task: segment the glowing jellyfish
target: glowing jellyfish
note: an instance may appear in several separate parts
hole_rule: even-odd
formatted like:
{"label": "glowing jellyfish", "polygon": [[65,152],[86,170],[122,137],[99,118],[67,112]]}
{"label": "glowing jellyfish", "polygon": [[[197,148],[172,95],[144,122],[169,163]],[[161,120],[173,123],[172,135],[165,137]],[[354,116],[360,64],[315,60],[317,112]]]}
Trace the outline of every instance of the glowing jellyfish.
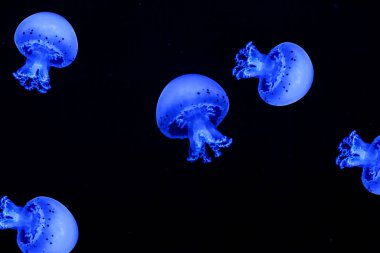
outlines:
{"label": "glowing jellyfish", "polygon": [[7,229],[17,229],[17,242],[19,247],[23,253],[69,253],[76,245],[78,237],[78,229],[77,224],[73,216],[66,207],[56,200],[48,197],[37,197],[31,200],[23,207],[16,206],[11,200],[4,196],[0,201],[0,230]]}
{"label": "glowing jellyfish", "polygon": [[76,57],[78,49],[78,43],[76,35],[70,23],[64,18],[57,14],[49,12],[41,12],[31,15],[22,21],[17,28],[14,37],[15,43],[20,53],[26,57],[26,62],[24,66],[17,70],[13,75],[25,89],[30,90],[36,89],[41,93],[46,93],[51,87],[49,83],[49,67],[63,68],[71,64]]}
{"label": "glowing jellyfish", "polygon": [[249,42],[245,48],[241,49],[235,58],[236,64],[233,70],[233,74],[237,79],[254,77],[259,79],[258,91],[261,98],[267,103],[274,106],[283,106],[291,104],[299,100],[306,95],[312,85],[314,72],[311,60],[305,51],[299,46],[293,43],[287,42],[282,43],[271,49],[268,55],[263,54],[259,52],[252,42]]}
{"label": "glowing jellyfish", "polygon": [[197,74],[187,74],[178,77],[168,83],[162,92],[157,103],[156,114],[156,120],[159,128],[166,137],[171,138],[183,139],[188,138],[190,142],[189,154],[187,160],[194,161],[202,157],[204,164],[212,161],[206,150],[206,143],[210,147],[213,152],[215,157],[219,157],[221,153],[220,149],[229,147],[233,140],[228,138],[220,133],[216,127],[220,124],[227,114],[229,107],[229,101],[227,95],[221,86],[213,80],[205,76]]}
{"label": "glowing jellyfish", "polygon": [[341,169],[346,168],[356,167],[360,167],[363,169],[361,179],[364,186],[368,191],[374,194],[380,195],[380,177],[379,173],[380,167],[380,158],[379,154],[380,148],[380,136],[376,137],[371,144],[366,143],[362,141],[362,140],[356,132],[357,131],[352,131],[350,135],[342,140],[338,148],[340,152],[339,156],[336,159],[336,164],[340,166]]}

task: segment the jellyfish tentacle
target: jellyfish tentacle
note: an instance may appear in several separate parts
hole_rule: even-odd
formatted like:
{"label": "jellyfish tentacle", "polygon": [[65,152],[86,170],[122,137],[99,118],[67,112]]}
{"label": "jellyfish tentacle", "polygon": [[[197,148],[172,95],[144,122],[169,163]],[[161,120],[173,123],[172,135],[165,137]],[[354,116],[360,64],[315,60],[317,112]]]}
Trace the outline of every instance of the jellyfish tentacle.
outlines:
{"label": "jellyfish tentacle", "polygon": [[202,157],[203,162],[208,163],[212,161],[211,157],[207,154],[206,145],[207,143],[211,149],[214,153],[214,157],[218,157],[222,154],[220,150],[221,148],[225,148],[230,146],[233,140],[221,134],[216,128],[209,120],[208,117],[201,117],[193,120],[191,124],[188,125],[189,131],[189,138],[190,142],[189,155],[187,159],[189,161],[194,161]]}
{"label": "jellyfish tentacle", "polygon": [[190,125],[189,128],[189,138],[190,142],[189,153],[187,160],[191,162],[195,161],[201,158],[204,163],[208,163],[212,161],[210,157],[207,153],[205,143],[207,133],[203,132],[205,131],[204,122],[198,119],[193,121],[192,128]]}
{"label": "jellyfish tentacle", "polygon": [[268,60],[266,55],[259,52],[259,50],[254,46],[252,42],[249,42],[245,48],[240,49],[240,51],[236,54],[235,59],[236,65],[233,69],[233,74],[238,80],[242,78],[246,78],[257,77],[259,78],[265,75],[268,71],[268,67],[273,69],[273,64],[268,64]]}
{"label": "jellyfish tentacle", "polygon": [[46,57],[41,56],[43,53],[33,53],[33,57],[29,57],[24,65],[16,71],[13,75],[25,89],[30,90],[37,89],[41,93],[46,93],[51,87],[49,83],[50,81],[49,72],[49,68]]}
{"label": "jellyfish tentacle", "polygon": [[361,161],[361,156],[363,156],[365,151],[362,149],[361,144],[363,144],[363,142],[360,137],[356,134],[356,131],[352,131],[349,136],[343,139],[343,140],[339,145],[338,149],[340,153],[336,160],[337,165],[339,165],[341,169],[354,167],[360,165]]}
{"label": "jellyfish tentacle", "polygon": [[21,224],[20,223],[20,215],[22,211],[22,208],[17,206],[6,196],[4,196],[0,201],[0,210],[3,210],[0,214],[0,230],[9,229],[9,228],[13,229],[17,229]]}
{"label": "jellyfish tentacle", "polygon": [[372,148],[371,148],[370,144],[364,142],[356,132],[357,131],[352,131],[349,136],[343,139],[338,148],[340,153],[336,160],[336,164],[340,166],[341,169],[346,168],[357,167],[361,166],[368,165],[374,162],[374,155],[378,156],[376,151]]}
{"label": "jellyfish tentacle", "polygon": [[375,194],[380,195],[380,173],[379,175],[380,166],[379,151],[380,137],[375,138],[371,144],[366,143],[357,135],[356,131],[352,131],[350,135],[342,140],[338,148],[340,152],[339,156],[337,157],[336,162],[342,169],[346,167],[361,167],[363,170],[361,179],[364,186],[368,191]]}
{"label": "jellyfish tentacle", "polygon": [[201,136],[197,134],[193,134],[192,136],[189,136],[190,145],[189,150],[189,154],[187,160],[191,162],[198,160],[200,156],[203,158],[207,158],[203,156],[200,155],[202,154],[206,154],[205,145],[204,141],[201,137]]}
{"label": "jellyfish tentacle", "polygon": [[193,138],[189,138],[190,141],[189,154],[186,161],[193,162],[201,158],[204,163],[209,163],[213,160],[211,158],[207,153],[205,143],[203,138],[198,138],[194,136],[194,140]]}
{"label": "jellyfish tentacle", "polygon": [[339,162],[339,165],[341,169],[345,168],[349,168],[356,167],[360,166],[362,161],[360,158],[361,157],[347,157],[343,159]]}
{"label": "jellyfish tentacle", "polygon": [[223,135],[215,128],[211,128],[210,131],[212,138],[206,140],[210,147],[213,151],[215,155],[215,157],[218,157],[222,155],[221,148],[225,148],[229,147],[232,143],[232,139],[227,137]]}

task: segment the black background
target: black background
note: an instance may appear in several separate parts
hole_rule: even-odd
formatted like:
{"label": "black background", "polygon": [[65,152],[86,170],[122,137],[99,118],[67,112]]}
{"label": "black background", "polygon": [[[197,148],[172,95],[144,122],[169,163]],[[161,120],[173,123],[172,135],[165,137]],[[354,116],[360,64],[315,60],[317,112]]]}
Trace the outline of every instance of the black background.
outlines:
{"label": "black background", "polygon": [[[215,0],[167,1],[82,1],[2,1],[0,5],[0,146],[0,195],[6,195],[20,206],[36,196],[48,196],[56,199],[68,207],[75,217],[79,227],[79,240],[73,252],[156,252],[196,253],[201,252],[270,252],[274,250],[289,250],[303,252],[343,252],[354,249],[361,252],[378,251],[380,197],[365,190],[360,181],[361,168],[341,170],[335,164],[338,143],[354,129],[367,143],[380,134],[380,121],[378,115],[378,46],[373,42],[377,31],[373,29],[374,6],[346,1],[219,1]],[[217,81],[229,95],[230,111],[218,128],[226,136],[233,138],[233,144],[210,164],[186,162],[189,141],[168,139],[158,129],[155,119],[156,104],[161,91],[170,80],[187,72],[203,74]],[[313,86],[302,100],[288,106],[274,107],[261,100],[257,91],[258,79],[237,80],[231,75],[235,53],[251,40],[263,54],[284,41],[294,42],[305,49],[313,62],[315,73]],[[55,12],[65,17],[72,25],[78,37],[79,49],[77,57],[71,65],[62,69],[50,68],[51,88],[46,95],[24,90],[11,74],[24,64],[25,59],[16,48],[13,37],[18,24],[29,15],[41,11]],[[16,241],[16,230],[0,231],[0,252],[19,252]]]}

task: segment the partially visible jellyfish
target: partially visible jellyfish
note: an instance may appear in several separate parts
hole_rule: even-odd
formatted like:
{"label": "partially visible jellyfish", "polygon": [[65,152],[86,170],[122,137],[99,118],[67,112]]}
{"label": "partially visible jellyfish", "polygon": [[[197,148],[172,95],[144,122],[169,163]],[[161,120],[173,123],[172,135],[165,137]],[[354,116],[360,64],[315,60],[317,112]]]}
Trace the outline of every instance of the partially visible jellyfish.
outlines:
{"label": "partially visible jellyfish", "polygon": [[31,200],[23,207],[16,206],[6,195],[0,201],[0,230],[9,229],[13,229],[17,230],[17,242],[19,247],[23,253],[69,253],[75,246],[78,239],[78,229],[77,224],[73,216],[65,206],[56,200],[49,197],[37,197]]}
{"label": "partially visible jellyfish", "polygon": [[236,64],[233,70],[233,74],[238,80],[242,78],[250,78],[254,77],[259,79],[258,91],[261,98],[267,103],[274,106],[284,106],[294,103],[304,97],[311,87],[313,80],[314,72],[312,63],[307,53],[299,46],[290,42],[285,42],[278,45],[271,50],[268,55],[260,53],[253,43],[249,42],[245,48],[241,49],[235,58]]}
{"label": "partially visible jellyfish", "polygon": [[25,89],[30,90],[36,89],[41,93],[45,93],[51,88],[50,84],[49,71],[50,67],[63,68],[71,64],[76,57],[78,49],[78,43],[76,35],[73,28],[67,20],[61,16],[57,14],[49,12],[41,12],[32,15],[23,20],[17,27],[14,37],[15,43],[20,53],[26,57],[26,61],[25,65],[16,71],[13,75]]}
{"label": "partially visible jellyfish", "polygon": [[350,135],[342,140],[338,148],[340,153],[336,159],[336,164],[340,166],[341,169],[346,168],[356,167],[360,167],[363,169],[361,179],[364,186],[368,191],[376,195],[380,195],[380,176],[379,172],[380,168],[380,158],[379,154],[380,148],[380,136],[376,137],[371,144],[364,142],[355,131],[352,131]]}
{"label": "partially visible jellyfish", "polygon": [[229,101],[227,95],[221,86],[216,82],[208,77],[198,74],[186,74],[176,78],[169,82],[162,92],[159,98],[156,109],[156,120],[159,128],[166,137],[171,138],[183,139],[188,138],[190,142],[189,154],[187,160],[191,162],[195,161],[201,158],[204,163],[211,163],[211,157],[207,154],[206,145],[207,143],[213,152],[215,157],[219,157],[222,153],[219,149],[228,147],[232,144],[232,139],[228,138],[220,133],[216,127],[220,124],[227,114],[229,107]]}

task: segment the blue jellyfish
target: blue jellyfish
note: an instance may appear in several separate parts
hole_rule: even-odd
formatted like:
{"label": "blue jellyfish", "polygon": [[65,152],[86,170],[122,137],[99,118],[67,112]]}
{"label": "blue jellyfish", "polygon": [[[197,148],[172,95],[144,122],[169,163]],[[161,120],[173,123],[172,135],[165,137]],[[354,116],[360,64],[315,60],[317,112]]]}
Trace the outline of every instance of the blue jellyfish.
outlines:
{"label": "blue jellyfish", "polygon": [[56,200],[49,197],[40,196],[31,200],[23,207],[16,206],[6,195],[0,201],[0,230],[9,229],[13,229],[17,230],[17,242],[19,247],[23,253],[69,253],[76,245],[78,237],[78,229],[77,224],[73,216],[65,206]]}
{"label": "blue jellyfish", "polygon": [[78,43],[76,35],[70,23],[64,18],[57,14],[49,12],[41,12],[31,15],[22,21],[17,28],[14,37],[15,43],[20,53],[26,57],[26,61],[25,65],[16,71],[13,75],[25,89],[30,90],[36,89],[41,93],[46,93],[50,88],[49,67],[63,68],[71,64],[76,57],[78,49]]}
{"label": "blue jellyfish", "polygon": [[216,128],[222,121],[228,112],[229,106],[229,101],[227,95],[221,86],[213,80],[208,77],[198,74],[186,74],[176,78],[169,82],[162,92],[157,103],[156,114],[156,119],[159,129],[166,137],[171,138],[183,139],[188,138],[190,142],[189,154],[187,160],[191,162],[195,161],[200,157],[205,164],[212,161],[206,150],[206,143],[210,147],[213,152],[215,157],[219,157],[221,153],[220,149],[229,147],[233,140],[228,138],[220,133]]}
{"label": "blue jellyfish", "polygon": [[293,43],[287,42],[282,43],[270,50],[269,55],[261,54],[250,41],[245,48],[241,49],[235,58],[236,64],[233,70],[233,74],[237,79],[254,77],[259,79],[258,91],[261,98],[267,103],[274,106],[283,106],[291,104],[299,100],[306,95],[312,85],[314,73],[312,62],[306,52],[299,46]]}
{"label": "blue jellyfish", "polygon": [[340,166],[341,169],[346,168],[356,167],[360,167],[363,169],[361,179],[364,186],[368,191],[376,195],[380,195],[380,177],[379,173],[380,167],[380,136],[376,137],[371,144],[365,143],[356,132],[357,131],[352,131],[350,135],[342,140],[338,148],[340,153],[336,159],[336,164]]}

